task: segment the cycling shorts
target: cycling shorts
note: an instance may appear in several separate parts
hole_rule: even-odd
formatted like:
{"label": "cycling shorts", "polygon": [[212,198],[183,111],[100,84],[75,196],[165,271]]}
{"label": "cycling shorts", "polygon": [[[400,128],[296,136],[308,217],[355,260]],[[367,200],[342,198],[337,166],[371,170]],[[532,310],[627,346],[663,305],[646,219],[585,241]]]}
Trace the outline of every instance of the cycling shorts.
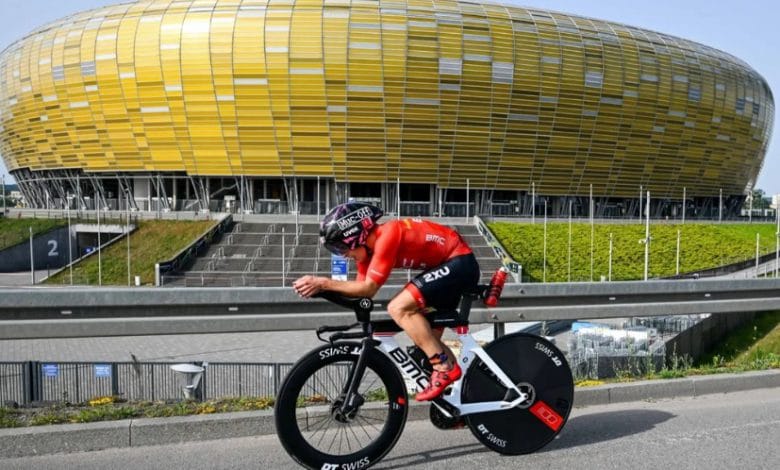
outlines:
{"label": "cycling shorts", "polygon": [[462,294],[475,288],[480,278],[480,272],[478,263],[473,253],[452,257],[443,263],[418,275],[409,282],[405,288],[415,298],[418,308],[421,312],[451,310],[457,308]]}

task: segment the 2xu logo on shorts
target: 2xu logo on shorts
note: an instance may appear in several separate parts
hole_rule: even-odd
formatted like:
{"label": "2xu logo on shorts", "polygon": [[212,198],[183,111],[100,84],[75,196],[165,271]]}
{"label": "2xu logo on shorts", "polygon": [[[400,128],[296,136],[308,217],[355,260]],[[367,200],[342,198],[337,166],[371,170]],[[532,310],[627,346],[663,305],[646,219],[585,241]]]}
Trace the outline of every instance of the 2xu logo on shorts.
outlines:
{"label": "2xu logo on shorts", "polygon": [[339,464],[323,463],[321,470],[356,470],[360,469],[365,468],[369,465],[370,461],[368,457],[364,457],[364,458],[355,462]]}
{"label": "2xu logo on shorts", "polygon": [[423,279],[427,284],[435,280],[445,277],[450,274],[450,268],[446,266],[445,267],[433,270],[423,275]]}

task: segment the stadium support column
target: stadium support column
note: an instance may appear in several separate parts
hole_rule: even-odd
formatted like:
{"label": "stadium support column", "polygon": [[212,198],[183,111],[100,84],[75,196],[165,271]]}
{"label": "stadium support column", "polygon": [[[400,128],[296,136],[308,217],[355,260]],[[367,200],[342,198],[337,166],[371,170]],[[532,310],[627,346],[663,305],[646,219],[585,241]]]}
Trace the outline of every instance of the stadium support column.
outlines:
{"label": "stadium support column", "polygon": [[397,186],[397,182],[385,182],[380,184],[381,192],[380,196],[381,200],[380,205],[387,213],[387,215],[395,215],[397,208],[397,196],[396,192]]}
{"label": "stadium support column", "polygon": [[288,206],[288,212],[298,211],[298,193],[297,178],[283,178],[283,182],[287,200]]}
{"label": "stadium support column", "polygon": [[247,190],[247,199],[248,209],[250,213],[254,213],[254,188],[255,178],[250,178]]}
{"label": "stadium support column", "polygon": [[325,183],[326,183],[325,190],[325,211],[327,211],[330,209],[331,205],[330,200],[331,202],[331,180],[327,179]]}
{"label": "stadium support column", "polygon": [[435,185],[431,184],[430,186],[429,184],[429,214],[431,214],[435,213],[436,209],[436,195],[437,191]]}

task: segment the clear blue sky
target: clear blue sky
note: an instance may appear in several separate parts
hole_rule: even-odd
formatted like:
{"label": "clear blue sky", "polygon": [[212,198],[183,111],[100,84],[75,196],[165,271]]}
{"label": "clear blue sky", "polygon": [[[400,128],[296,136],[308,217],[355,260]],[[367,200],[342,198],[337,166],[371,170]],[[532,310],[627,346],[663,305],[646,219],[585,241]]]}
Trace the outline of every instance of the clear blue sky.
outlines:
{"label": "clear blue sky", "polygon": [[[527,0],[505,0],[516,5],[547,9],[623,23],[685,38],[714,47],[734,55],[748,63],[767,80],[775,96],[776,107],[780,99],[780,8],[778,0],[746,0],[738,2],[717,2],[710,0],[659,0],[636,2],[628,0]],[[58,19],[69,14],[101,6],[123,2],[115,0],[0,0],[2,11],[0,15],[0,50],[42,24]],[[780,194],[780,145],[777,141],[780,136],[773,136],[757,185],[768,194]],[[0,160],[0,174],[8,174]]]}

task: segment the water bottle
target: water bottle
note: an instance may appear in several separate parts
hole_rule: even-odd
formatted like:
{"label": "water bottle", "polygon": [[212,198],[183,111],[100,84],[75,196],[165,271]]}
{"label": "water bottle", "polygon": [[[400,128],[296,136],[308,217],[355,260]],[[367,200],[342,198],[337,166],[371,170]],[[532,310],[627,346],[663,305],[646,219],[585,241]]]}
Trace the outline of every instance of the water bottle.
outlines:
{"label": "water bottle", "polygon": [[493,307],[497,305],[500,296],[506,280],[508,272],[507,268],[501,267],[493,274],[490,282],[487,295],[484,301],[485,305],[489,307]]}

